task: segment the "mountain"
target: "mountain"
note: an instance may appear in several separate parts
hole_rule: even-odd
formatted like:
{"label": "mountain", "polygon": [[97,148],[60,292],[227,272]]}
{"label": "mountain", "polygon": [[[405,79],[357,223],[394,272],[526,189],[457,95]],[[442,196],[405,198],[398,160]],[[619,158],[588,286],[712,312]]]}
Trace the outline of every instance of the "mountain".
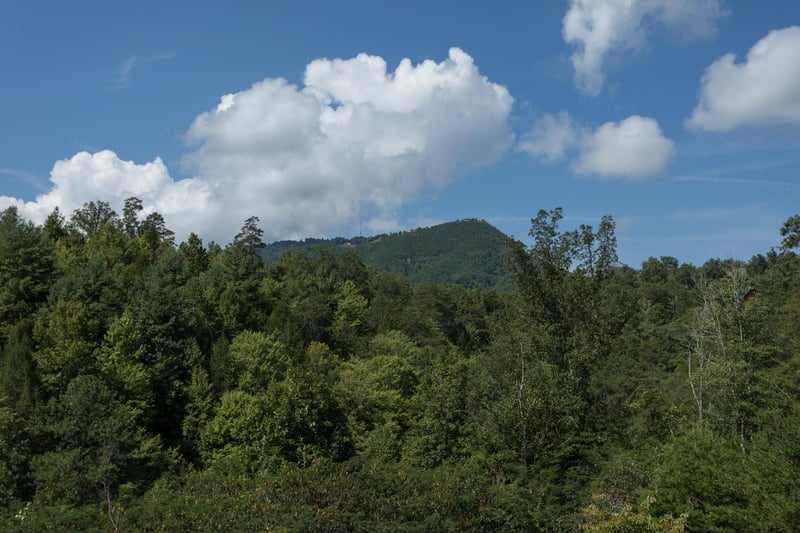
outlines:
{"label": "mountain", "polygon": [[507,236],[484,220],[466,219],[424,228],[420,228],[404,232],[365,237],[322,239],[306,239],[302,241],[280,241],[267,245],[260,254],[267,264],[275,262],[282,252],[293,250],[310,251],[317,247],[329,248],[338,253],[349,250],[355,253],[367,264],[376,269],[406,275],[414,284],[427,282],[471,286],[477,285],[505,289],[510,287],[510,281],[504,264],[507,252]]}

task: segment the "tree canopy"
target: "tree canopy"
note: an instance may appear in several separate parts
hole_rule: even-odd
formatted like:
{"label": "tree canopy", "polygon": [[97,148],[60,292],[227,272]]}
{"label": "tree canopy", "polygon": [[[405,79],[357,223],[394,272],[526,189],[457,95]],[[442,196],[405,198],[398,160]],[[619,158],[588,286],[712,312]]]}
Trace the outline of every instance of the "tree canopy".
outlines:
{"label": "tree canopy", "polygon": [[[614,219],[565,229],[562,209],[540,210],[531,222],[531,245],[508,239],[502,255],[513,283],[507,291],[473,282],[484,274],[470,273],[462,285],[409,280],[402,272],[377,270],[352,250],[287,250],[271,263],[258,257],[264,245],[257,217],[250,217],[228,246],[205,244],[195,233],[179,244],[159,213],[145,213],[140,200],[128,198],[120,218],[104,201],[89,202],[66,221],[56,210],[41,227],[22,219],[13,207],[0,213],[0,529],[11,531],[69,530],[160,531],[166,530],[587,531],[788,531],[800,524],[800,257],[796,254],[799,214],[783,224],[780,247],[745,261],[711,259],[698,267],[671,257],[648,258],[638,269],[617,263]],[[416,258],[447,247],[451,228],[440,228],[414,243]]]}

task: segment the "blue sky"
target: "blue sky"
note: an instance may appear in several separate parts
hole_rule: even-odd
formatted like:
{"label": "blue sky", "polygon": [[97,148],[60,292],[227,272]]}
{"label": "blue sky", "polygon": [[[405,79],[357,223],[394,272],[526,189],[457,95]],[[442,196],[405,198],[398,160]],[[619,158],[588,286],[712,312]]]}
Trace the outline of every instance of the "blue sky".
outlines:
{"label": "blue sky", "polygon": [[483,218],[507,233],[523,240],[538,209],[564,208],[563,229],[596,222],[607,213],[616,219],[620,261],[638,267],[647,257],[667,255],[700,265],[711,257],[747,259],[780,244],[779,226],[800,207],[800,4],[794,1],[674,0],[611,0],[455,2],[147,2],[35,2],[10,0],[0,6],[0,209],[16,204],[23,215],[39,223],[57,204],[66,215],[89,200],[106,200],[119,210],[125,197],[140,196],[147,209],[161,212],[180,240],[193,230],[207,241],[228,242],[249,215],[259,216],[267,239],[366,234],[418,227],[461,218]]}

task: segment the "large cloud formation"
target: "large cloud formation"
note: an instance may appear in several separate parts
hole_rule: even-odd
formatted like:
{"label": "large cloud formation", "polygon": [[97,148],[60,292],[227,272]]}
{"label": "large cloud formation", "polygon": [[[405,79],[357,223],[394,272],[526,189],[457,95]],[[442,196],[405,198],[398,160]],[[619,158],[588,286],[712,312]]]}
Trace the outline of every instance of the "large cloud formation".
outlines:
{"label": "large cloud formation", "polygon": [[737,127],[785,123],[800,123],[800,26],[794,26],[773,31],[750,48],[745,62],[737,64],[735,54],[723,55],[707,68],[702,80],[699,102],[687,124],[691,128],[713,131],[726,131]]}
{"label": "large cloud formation", "polygon": [[406,58],[390,73],[383,58],[363,54],[351,59],[318,59],[307,65],[302,88],[281,79],[266,79],[243,91],[223,96],[215,108],[196,117],[185,135],[193,150],[184,156],[184,165],[194,177],[175,181],[159,158],[143,165],[121,160],[113,152],[81,153],[55,164],[51,173],[52,190],[29,203],[0,196],[0,206],[17,205],[24,216],[40,222],[56,205],[67,214],[88,200],[103,199],[119,210],[125,197],[139,196],[149,210],[159,210],[180,238],[190,231],[227,243],[247,216],[259,215],[266,239],[295,238],[325,234],[362,219],[371,230],[383,230],[396,224],[393,219],[401,205],[424,191],[442,187],[467,169],[494,162],[514,143],[509,120],[513,99],[505,88],[483,77],[469,55],[457,48],[451,48],[448,59],[438,63],[430,60],[414,65]]}
{"label": "large cloud formation", "polygon": [[608,122],[593,130],[577,125],[567,112],[562,112],[557,115],[546,115],[535,124],[532,130],[522,138],[517,148],[550,163],[564,159],[568,153],[578,151],[570,166],[577,175],[592,175],[601,177],[642,181],[664,172],[674,151],[674,143],[664,136],[660,127],[655,119],[634,115],[619,122]]}
{"label": "large cloud formation", "polygon": [[604,64],[610,54],[622,51],[635,51],[643,48],[647,41],[645,30],[660,26],[680,35],[682,39],[700,38],[713,33],[717,22],[725,12],[718,0],[571,0],[571,5],[563,20],[562,33],[564,40],[575,48],[571,58],[575,73],[575,83],[580,91],[596,97],[601,91],[605,81],[603,70]]}

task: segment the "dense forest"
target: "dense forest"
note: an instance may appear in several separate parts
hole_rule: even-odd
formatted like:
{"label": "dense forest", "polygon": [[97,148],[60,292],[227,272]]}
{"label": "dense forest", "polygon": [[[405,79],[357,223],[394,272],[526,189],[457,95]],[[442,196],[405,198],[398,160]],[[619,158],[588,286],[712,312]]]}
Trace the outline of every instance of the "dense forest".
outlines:
{"label": "dense forest", "polygon": [[179,244],[158,213],[145,214],[140,201],[131,197],[120,215],[103,202],[90,202],[66,218],[56,210],[41,226],[21,219],[13,206],[0,213],[0,526],[3,531],[537,531],[790,531],[800,526],[800,268],[800,216],[789,218],[771,249],[747,262],[713,259],[698,267],[669,257],[650,258],[638,269],[618,265],[613,218],[572,229],[559,228],[562,210],[540,211],[532,221],[530,246],[509,239],[506,253],[513,289],[411,282],[401,274],[370,269],[354,252],[321,249],[287,252],[268,265],[258,256],[264,245],[257,217],[250,218],[228,246],[204,243],[194,234]]}

